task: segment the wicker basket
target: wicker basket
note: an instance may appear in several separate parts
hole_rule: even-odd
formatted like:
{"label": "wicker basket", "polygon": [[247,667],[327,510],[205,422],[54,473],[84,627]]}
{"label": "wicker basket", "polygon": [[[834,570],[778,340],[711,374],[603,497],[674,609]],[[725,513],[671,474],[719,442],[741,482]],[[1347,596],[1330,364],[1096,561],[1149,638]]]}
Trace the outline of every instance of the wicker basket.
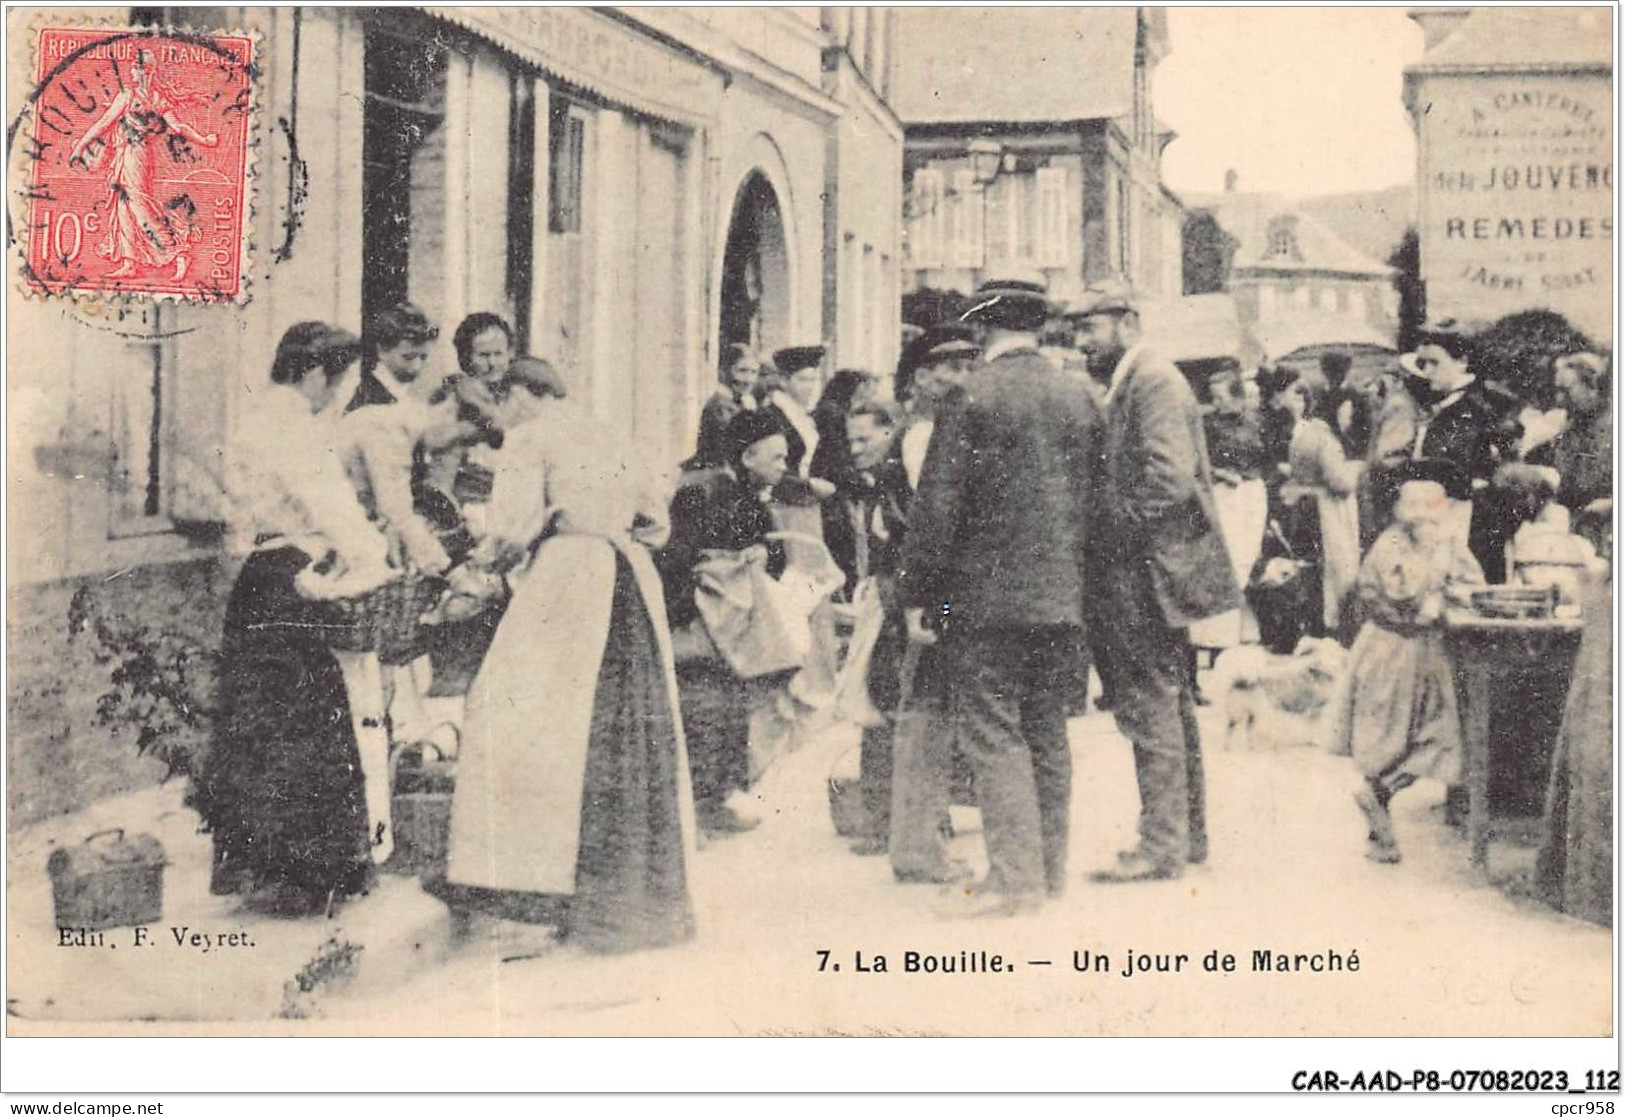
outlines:
{"label": "wicker basket", "polygon": [[52,886],[57,927],[93,931],[122,926],[136,926],[158,922],[162,918],[164,851],[157,839],[147,834],[127,839],[122,828],[93,833],[79,846],[54,850],[48,859],[47,870]]}
{"label": "wicker basket", "polygon": [[[387,865],[389,871],[432,878],[443,874],[448,850],[450,816],[455,782],[455,762],[447,760],[439,748],[431,742],[425,742],[414,763],[408,763],[406,750],[397,752],[390,765],[392,786],[391,813],[395,847]],[[433,752],[433,760],[423,752]]]}
{"label": "wicker basket", "polygon": [[355,651],[376,651],[385,664],[405,663],[424,655],[427,649],[426,635],[419,619],[437,600],[444,588],[444,580],[418,575],[405,575],[365,594],[322,602],[326,643],[337,649]]}

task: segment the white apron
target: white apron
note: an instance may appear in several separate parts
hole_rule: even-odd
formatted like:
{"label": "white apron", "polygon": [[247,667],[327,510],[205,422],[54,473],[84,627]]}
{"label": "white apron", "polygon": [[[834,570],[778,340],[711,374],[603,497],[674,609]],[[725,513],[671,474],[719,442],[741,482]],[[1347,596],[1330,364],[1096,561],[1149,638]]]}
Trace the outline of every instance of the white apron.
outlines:
{"label": "white apron", "polygon": [[[1238,486],[1214,484],[1213,491],[1218,527],[1230,558],[1237,586],[1244,588],[1259,557],[1268,518],[1268,498],[1264,482],[1259,479],[1247,479]],[[1229,648],[1244,642],[1256,633],[1256,622],[1252,622],[1248,608],[1244,604],[1236,609],[1194,622],[1188,629],[1190,642],[1200,648]]]}
{"label": "white apron", "polygon": [[448,878],[452,884],[506,890],[567,895],[574,893],[586,762],[598,676],[609,632],[617,550],[629,560],[660,649],[678,747],[678,796],[685,852],[696,848],[692,793],[661,583],[644,547],[599,536],[560,534],[543,542],[528,570],[512,577],[513,595],[483,665],[470,690],[450,828]]}

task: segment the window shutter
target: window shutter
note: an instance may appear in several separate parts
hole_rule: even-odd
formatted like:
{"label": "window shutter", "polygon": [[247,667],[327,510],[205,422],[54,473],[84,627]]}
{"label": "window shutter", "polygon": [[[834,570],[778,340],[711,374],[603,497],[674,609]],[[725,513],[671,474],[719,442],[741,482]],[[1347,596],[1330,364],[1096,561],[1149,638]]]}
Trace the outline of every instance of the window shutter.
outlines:
{"label": "window shutter", "polygon": [[914,175],[914,214],[910,242],[910,262],[917,268],[928,268],[941,266],[943,262],[945,207],[942,172],[935,168],[921,168]]}
{"label": "window shutter", "polygon": [[991,263],[1003,263],[1009,261],[1013,255],[1011,224],[1013,213],[1011,198],[1013,178],[1009,176],[1001,176],[985,190],[986,201],[985,214],[985,258]]}
{"label": "window shutter", "polygon": [[1066,189],[1067,175],[1064,167],[1044,167],[1037,171],[1037,217],[1036,256],[1042,265],[1050,267],[1065,267],[1068,262],[1066,227]]}
{"label": "window shutter", "polygon": [[954,173],[953,238],[952,264],[959,267],[978,268],[983,264],[984,215],[982,190],[976,185],[972,170],[964,169]]}

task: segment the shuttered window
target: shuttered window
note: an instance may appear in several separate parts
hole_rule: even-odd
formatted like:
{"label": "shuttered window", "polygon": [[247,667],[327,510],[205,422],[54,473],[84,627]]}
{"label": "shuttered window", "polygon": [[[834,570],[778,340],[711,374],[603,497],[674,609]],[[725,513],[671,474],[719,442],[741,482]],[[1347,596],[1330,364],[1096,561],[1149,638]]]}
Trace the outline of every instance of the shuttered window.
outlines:
{"label": "shuttered window", "polygon": [[981,268],[984,258],[984,213],[982,189],[976,184],[973,172],[969,169],[955,170],[952,211],[952,245],[949,262],[956,267]]}
{"label": "shuttered window", "polygon": [[1033,176],[1025,174],[1009,176],[1010,237],[1012,258],[1023,263],[1031,263],[1036,259],[1035,244],[1035,214],[1033,208],[1035,193]]}
{"label": "shuttered window", "polygon": [[944,231],[946,212],[943,174],[938,168],[923,168],[915,172],[913,183],[913,204],[909,244],[910,262],[916,268],[940,267],[944,262]]}
{"label": "shuttered window", "polygon": [[1013,212],[1011,200],[1011,189],[1014,178],[1010,176],[1000,176],[994,183],[985,188],[985,258],[990,265],[1010,261],[1014,255],[1011,228]]}
{"label": "shuttered window", "polygon": [[1066,215],[1067,207],[1067,175],[1064,167],[1044,167],[1037,170],[1035,218],[1036,229],[1035,246],[1037,262],[1044,267],[1066,267],[1069,261]]}

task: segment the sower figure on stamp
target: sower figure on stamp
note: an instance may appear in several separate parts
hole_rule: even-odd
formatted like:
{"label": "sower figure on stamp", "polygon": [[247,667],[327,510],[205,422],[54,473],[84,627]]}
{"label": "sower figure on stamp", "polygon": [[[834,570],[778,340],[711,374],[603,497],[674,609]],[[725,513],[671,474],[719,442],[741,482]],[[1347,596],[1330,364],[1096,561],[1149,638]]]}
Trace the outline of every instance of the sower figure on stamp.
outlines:
{"label": "sower figure on stamp", "polygon": [[1239,592],[1219,529],[1198,402],[1177,367],[1141,346],[1139,315],[1127,293],[1100,292],[1078,317],[1080,347],[1087,353],[1091,375],[1107,385],[1103,474],[1092,507],[1087,562],[1091,593],[1091,635],[1119,728],[1132,742],[1141,801],[1138,848],[1119,855],[1118,863],[1091,875],[1104,883],[1170,878],[1206,858],[1205,789],[1190,670],[1188,625],[1238,606]]}
{"label": "sower figure on stamp", "polygon": [[199,236],[189,207],[166,205],[157,187],[159,146],[174,137],[207,149],[218,145],[215,133],[203,134],[176,117],[178,109],[206,99],[204,94],[179,90],[161,75],[153,50],[139,50],[129,66],[130,85],[114,96],[104,112],[74,144],[68,162],[88,165],[92,146],[105,140],[107,154],[102,164],[107,172],[111,207],[107,233],[97,251],[118,264],[107,276],[116,280],[134,275],[138,268],[173,268],[173,281],[184,279],[189,267],[189,247]]}
{"label": "sower figure on stamp", "polygon": [[1066,377],[1037,351],[1037,335],[1049,312],[1042,278],[989,281],[978,290],[966,319],[981,332],[984,363],[974,372],[962,404],[938,416],[915,499],[900,577],[900,595],[911,640],[939,644],[951,716],[973,770],[990,865],[986,879],[955,896],[955,915],[1002,916],[1031,911],[1064,889],[1071,768],[1064,705],[1065,686],[1082,651],[1084,514],[1098,434],[1098,415],[1084,386]]}

